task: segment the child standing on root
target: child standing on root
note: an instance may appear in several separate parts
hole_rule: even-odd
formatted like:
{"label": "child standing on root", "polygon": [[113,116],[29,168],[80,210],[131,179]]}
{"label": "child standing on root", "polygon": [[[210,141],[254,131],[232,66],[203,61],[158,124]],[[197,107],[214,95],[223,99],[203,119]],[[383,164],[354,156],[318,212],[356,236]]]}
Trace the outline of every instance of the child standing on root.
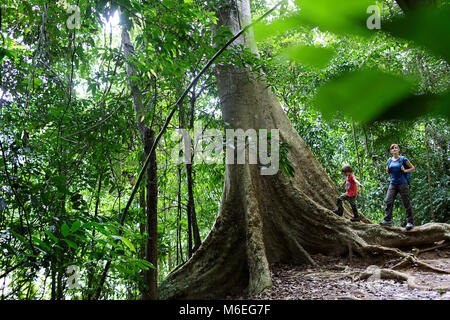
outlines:
{"label": "child standing on root", "polygon": [[346,200],[350,203],[354,216],[354,217],[350,219],[353,223],[361,220],[360,219],[356,203],[357,185],[363,188],[363,186],[356,178],[353,174],[353,168],[349,165],[344,165],[341,170],[346,176],[346,178],[341,188],[346,188],[346,193],[341,195],[337,199],[337,203],[338,209],[332,211],[341,217],[343,214],[343,208],[342,201]]}

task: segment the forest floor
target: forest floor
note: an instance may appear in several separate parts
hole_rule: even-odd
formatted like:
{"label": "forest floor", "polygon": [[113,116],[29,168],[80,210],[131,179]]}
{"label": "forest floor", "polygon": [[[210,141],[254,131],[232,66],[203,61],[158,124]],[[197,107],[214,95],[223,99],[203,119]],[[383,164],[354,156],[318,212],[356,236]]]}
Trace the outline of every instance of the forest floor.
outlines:
{"label": "forest floor", "polygon": [[[364,280],[360,280],[356,276],[368,268],[388,268],[393,266],[392,262],[382,262],[369,264],[360,258],[356,257],[331,257],[319,254],[311,256],[317,263],[317,268],[309,265],[283,265],[277,264],[271,266],[273,286],[259,294],[251,297],[243,295],[227,298],[231,299],[298,300],[450,300],[450,274],[442,274],[426,271],[410,265],[406,268],[396,269],[395,270],[416,277],[416,284],[432,288],[449,288],[449,290],[421,290],[409,288],[406,281],[385,280],[374,277]],[[450,271],[450,247],[420,253],[418,257],[422,261],[434,267]]]}

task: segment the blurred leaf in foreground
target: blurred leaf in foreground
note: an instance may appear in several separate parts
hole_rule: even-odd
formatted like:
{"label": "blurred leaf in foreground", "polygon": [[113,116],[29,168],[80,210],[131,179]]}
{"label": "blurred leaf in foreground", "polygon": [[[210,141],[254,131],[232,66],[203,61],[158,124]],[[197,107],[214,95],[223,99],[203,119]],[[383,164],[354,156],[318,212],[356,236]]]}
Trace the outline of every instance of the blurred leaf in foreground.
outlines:
{"label": "blurred leaf in foreground", "polygon": [[383,73],[379,71],[366,71],[347,73],[327,83],[320,88],[314,100],[314,104],[322,113],[326,118],[330,119],[335,115],[336,111],[340,111],[358,121],[364,122],[372,120],[381,114],[392,105],[409,96],[412,91],[413,85],[411,81],[389,74]]}
{"label": "blurred leaf in foreground", "polygon": [[259,23],[254,28],[255,38],[258,42],[272,36],[290,30],[294,30],[303,27],[313,28],[318,27],[322,31],[329,31],[333,33],[345,35],[352,34],[367,37],[373,35],[373,31],[368,29],[366,23],[370,16],[367,12],[368,7],[374,5],[374,1],[364,0],[347,0],[343,3],[332,0],[320,0],[310,1],[296,0],[295,3],[298,9],[288,16],[279,18],[269,23]]}
{"label": "blurred leaf in foreground", "polygon": [[369,36],[373,33],[366,27],[366,22],[369,17],[367,10],[368,7],[375,4],[374,1],[364,0],[347,0],[344,2],[329,0],[317,0],[313,1],[301,0],[296,0],[295,2],[300,9],[299,20],[300,23],[318,27],[323,31],[327,30],[337,34],[355,34],[363,36]]}
{"label": "blurred leaf in foreground", "polygon": [[396,19],[393,22],[382,25],[382,29],[389,32],[393,35],[412,41],[429,49],[435,54],[444,58],[449,62],[450,54],[450,8],[448,7],[439,8],[432,6],[427,7],[423,7],[410,12],[406,15]]}
{"label": "blurred leaf in foreground", "polygon": [[386,110],[373,119],[374,121],[399,119],[404,120],[413,120],[425,115],[428,115],[438,117],[450,117],[450,108],[448,107],[450,104],[450,95],[447,93],[442,95],[433,94],[419,95],[412,95],[408,96],[394,104],[389,106]]}
{"label": "blurred leaf in foreground", "polygon": [[312,46],[305,46],[302,45],[298,46],[291,46],[282,50],[281,54],[287,58],[287,59],[296,61],[303,64],[303,65],[308,66],[315,68],[322,68],[327,66],[333,56],[334,52],[333,50],[326,48],[320,48]]}

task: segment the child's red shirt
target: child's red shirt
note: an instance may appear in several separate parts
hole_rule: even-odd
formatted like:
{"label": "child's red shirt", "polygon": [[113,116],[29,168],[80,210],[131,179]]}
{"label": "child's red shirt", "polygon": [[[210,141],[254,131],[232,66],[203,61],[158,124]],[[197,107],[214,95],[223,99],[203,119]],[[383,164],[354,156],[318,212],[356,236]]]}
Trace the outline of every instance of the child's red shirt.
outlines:
{"label": "child's red shirt", "polygon": [[346,196],[353,197],[357,195],[357,185],[355,180],[355,176],[352,174],[348,175],[345,180],[346,190]]}

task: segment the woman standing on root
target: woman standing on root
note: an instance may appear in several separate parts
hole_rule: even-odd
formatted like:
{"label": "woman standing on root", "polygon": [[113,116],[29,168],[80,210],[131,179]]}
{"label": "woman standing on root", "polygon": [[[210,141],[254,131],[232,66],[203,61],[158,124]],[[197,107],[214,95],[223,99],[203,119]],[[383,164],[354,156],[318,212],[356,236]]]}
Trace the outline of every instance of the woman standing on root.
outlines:
{"label": "woman standing on root", "polygon": [[406,230],[410,230],[414,227],[413,210],[410,201],[410,195],[408,181],[406,177],[406,174],[415,170],[415,168],[407,158],[399,155],[400,149],[397,144],[393,144],[389,147],[389,151],[393,156],[387,161],[386,172],[390,173],[390,185],[388,189],[385,201],[385,215],[384,220],[379,225],[392,226],[392,214],[394,202],[397,193],[400,193],[404,207],[405,207],[407,220]]}

